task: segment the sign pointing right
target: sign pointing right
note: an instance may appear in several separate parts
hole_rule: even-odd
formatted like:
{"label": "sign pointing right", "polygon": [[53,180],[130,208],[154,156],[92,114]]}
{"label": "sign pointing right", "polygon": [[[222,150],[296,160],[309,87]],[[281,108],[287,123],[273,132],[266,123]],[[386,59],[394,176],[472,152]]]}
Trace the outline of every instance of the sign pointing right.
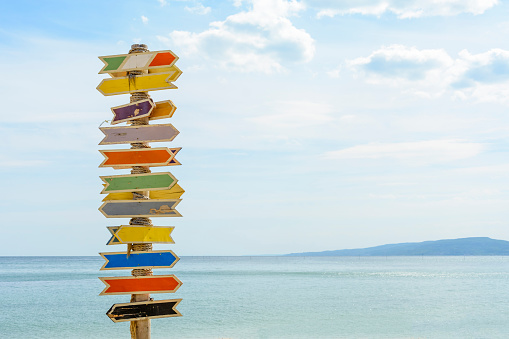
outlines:
{"label": "sign pointing right", "polygon": [[179,181],[169,172],[137,174],[111,176],[103,176],[99,177],[106,183],[106,185],[101,193],[131,192],[136,191],[146,191],[157,190],[170,189]]}
{"label": "sign pointing right", "polygon": [[173,140],[180,132],[171,124],[157,124],[155,125],[140,125],[116,127],[100,127],[100,130],[105,134],[105,138],[98,145],[113,144],[122,144],[142,142],[168,142]]}

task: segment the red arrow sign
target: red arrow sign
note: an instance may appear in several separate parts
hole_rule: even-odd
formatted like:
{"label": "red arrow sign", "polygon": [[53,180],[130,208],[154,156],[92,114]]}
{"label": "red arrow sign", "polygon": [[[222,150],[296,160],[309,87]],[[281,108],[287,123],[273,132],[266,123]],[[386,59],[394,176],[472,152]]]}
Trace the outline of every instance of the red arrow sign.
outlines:
{"label": "red arrow sign", "polygon": [[106,158],[99,166],[100,167],[127,168],[134,166],[164,166],[181,165],[174,157],[182,148],[168,148],[164,147],[162,148],[127,149],[119,150],[100,150],[101,154]]}
{"label": "red arrow sign", "polygon": [[173,275],[158,275],[154,276],[121,277],[102,277],[98,278],[107,286],[99,295],[140,294],[159,293],[173,293],[181,286],[182,282]]}

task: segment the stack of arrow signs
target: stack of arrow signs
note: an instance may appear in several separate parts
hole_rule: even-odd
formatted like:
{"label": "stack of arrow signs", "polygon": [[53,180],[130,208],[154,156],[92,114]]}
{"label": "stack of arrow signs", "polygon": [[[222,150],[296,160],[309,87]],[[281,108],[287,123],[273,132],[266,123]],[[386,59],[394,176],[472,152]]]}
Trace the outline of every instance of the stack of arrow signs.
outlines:
{"label": "stack of arrow signs", "polygon": [[[181,217],[176,208],[184,191],[177,183],[177,179],[169,172],[103,176],[104,188],[101,193],[107,195],[99,209],[106,218],[164,217]],[[112,78],[102,80],[97,88],[104,96],[178,88],[171,82],[176,80],[182,72],[174,65],[178,58],[172,51],[161,51],[99,57],[105,65],[99,74],[109,74]],[[112,235],[107,245],[127,244],[129,249],[125,252],[99,253],[106,261],[100,270],[172,268],[179,259],[172,251],[130,251],[132,244],[157,243],[170,244],[174,243],[171,234],[174,227],[166,226],[123,225],[107,227]],[[181,165],[175,158],[180,148],[156,147],[158,148],[99,150],[105,158],[99,167],[110,167],[116,169],[127,169],[137,165],[149,167]],[[173,293],[181,286],[181,281],[173,275],[148,275],[150,276],[100,277],[106,287],[99,295]],[[170,142],[180,133],[170,124],[100,127],[105,136],[99,145],[110,145],[155,142]],[[106,314],[115,322],[132,321],[156,318],[180,316],[180,312],[175,308],[182,299],[147,301],[114,304]],[[146,117],[149,121],[173,117],[176,108],[170,100],[157,102],[147,99],[111,108],[113,114],[112,125],[123,123]],[[133,200],[133,192],[149,192],[149,199],[141,200]],[[127,72],[142,70],[143,74],[132,77]]]}

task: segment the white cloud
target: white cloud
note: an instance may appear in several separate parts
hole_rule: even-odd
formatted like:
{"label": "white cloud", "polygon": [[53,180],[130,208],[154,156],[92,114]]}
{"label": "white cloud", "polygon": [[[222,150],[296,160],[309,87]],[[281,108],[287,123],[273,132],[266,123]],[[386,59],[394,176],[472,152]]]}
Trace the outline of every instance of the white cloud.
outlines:
{"label": "white cloud", "polygon": [[477,143],[467,142],[460,140],[430,140],[428,141],[392,143],[371,143],[325,153],[323,157],[327,159],[383,159],[381,158],[394,159],[419,164],[440,163],[473,157],[480,153],[483,148],[481,144]]}
{"label": "white cloud", "polygon": [[266,114],[248,119],[248,120],[262,126],[264,129],[274,129],[280,131],[283,129],[287,129],[300,128],[325,124],[333,120],[331,116],[332,109],[330,105],[322,103],[303,101],[280,101],[272,104],[271,109],[278,113],[270,114]]}
{"label": "white cloud", "polygon": [[237,2],[238,7],[244,3],[248,3],[248,9],[229,16],[223,21],[212,22],[209,29],[199,33],[184,31],[173,31],[166,37],[158,36],[159,40],[169,45],[179,47],[185,56],[200,58],[221,68],[244,72],[261,72],[270,73],[276,71],[282,71],[285,63],[308,62],[314,57],[315,49],[314,41],[305,30],[296,28],[289,19],[304,9],[303,3],[295,0],[252,0],[244,2]]}
{"label": "white cloud", "polygon": [[437,1],[421,0],[348,0],[344,1],[322,0],[308,0],[307,3],[318,11],[317,18],[328,17],[333,17],[337,15],[341,15],[356,14],[380,16],[387,13],[394,13],[398,18],[403,19],[431,16],[452,16],[467,13],[477,15],[482,14],[487,10],[498,4],[499,0],[441,0]]}
{"label": "white cloud", "polygon": [[494,49],[478,54],[472,54],[465,50],[461,51],[455,60],[443,49],[418,50],[417,48],[398,45],[392,45],[380,48],[367,57],[361,57],[347,61],[348,68],[353,71],[355,75],[363,78],[369,83],[405,87],[404,91],[427,97],[439,96],[449,91],[453,97],[460,99],[472,98],[481,102],[504,102],[509,103],[509,51]]}
{"label": "white cloud", "polygon": [[145,24],[147,24],[149,20],[147,17],[142,15],[141,18],[142,22]]}
{"label": "white cloud", "polygon": [[190,12],[195,14],[204,15],[210,13],[211,9],[210,7],[206,7],[202,5],[204,4],[198,3],[196,6],[192,7],[187,7],[186,5],[185,9]]}
{"label": "white cloud", "polygon": [[419,50],[414,47],[408,47],[400,45],[391,45],[377,50],[367,57],[361,57],[347,62],[348,66],[357,74],[365,77],[366,81],[370,83],[398,86],[402,85],[406,86],[410,83],[414,85],[416,91],[421,91],[425,88],[435,94],[443,92],[449,81],[452,81],[450,73],[454,64],[454,60],[442,49]]}
{"label": "white cloud", "polygon": [[158,0],[159,4],[160,2],[161,7],[165,6],[167,4],[166,0]]}

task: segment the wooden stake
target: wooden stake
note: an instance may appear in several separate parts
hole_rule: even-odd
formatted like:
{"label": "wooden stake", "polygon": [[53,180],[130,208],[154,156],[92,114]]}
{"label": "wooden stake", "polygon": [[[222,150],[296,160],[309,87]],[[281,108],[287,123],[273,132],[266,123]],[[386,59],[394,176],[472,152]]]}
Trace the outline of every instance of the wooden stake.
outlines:
{"label": "wooden stake", "polygon": [[[150,339],[151,335],[151,326],[150,319],[146,319],[144,320],[132,321],[130,326],[132,339]],[[135,92],[131,94],[130,103],[150,98],[147,92]],[[133,44],[128,54],[148,52],[147,46],[143,44]],[[133,244],[129,247],[135,251],[152,251],[152,243],[148,244]],[[151,300],[150,294],[131,294],[131,302]],[[145,225],[149,226],[153,223],[147,218],[132,218],[129,224]],[[144,275],[152,275],[152,269],[135,269],[131,271],[133,276]],[[149,194],[149,191],[135,191],[133,194],[133,200],[148,198]],[[148,166],[141,167],[137,166],[131,170],[131,174],[149,173],[151,172]],[[132,120],[132,125],[148,125],[148,117],[144,117],[140,119]],[[148,145],[143,143],[131,143],[132,148],[140,149],[148,147]],[[135,71],[126,73],[128,77],[134,76],[143,72],[144,71]]]}

